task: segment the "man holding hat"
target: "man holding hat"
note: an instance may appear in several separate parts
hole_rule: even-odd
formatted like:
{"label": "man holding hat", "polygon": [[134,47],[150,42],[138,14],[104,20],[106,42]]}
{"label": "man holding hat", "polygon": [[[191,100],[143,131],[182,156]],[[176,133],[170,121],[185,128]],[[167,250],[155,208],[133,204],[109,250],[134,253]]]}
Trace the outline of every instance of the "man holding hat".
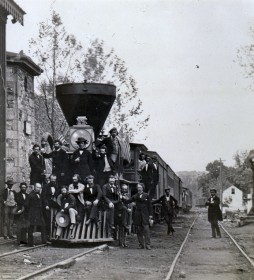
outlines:
{"label": "man holding hat", "polygon": [[14,184],[13,178],[8,178],[6,182],[5,182],[7,186],[3,191],[2,194],[2,198],[4,206],[4,239],[6,239],[9,237],[10,239],[14,239],[15,238],[13,235],[13,226],[14,216],[13,212],[14,208],[16,205],[15,196],[15,192],[12,188]]}
{"label": "man holding hat", "polygon": [[79,148],[75,151],[73,152],[72,159],[72,163],[74,168],[73,172],[75,173],[73,174],[79,174],[81,178],[82,182],[84,182],[85,178],[89,175],[93,173],[93,165],[94,167],[92,155],[86,148],[86,145],[88,142],[85,138],[81,137],[79,137],[76,142],[78,144]]}
{"label": "man holding hat", "polygon": [[208,206],[208,220],[211,224],[212,234],[212,238],[216,238],[216,233],[218,238],[221,238],[221,234],[220,229],[218,223],[218,221],[222,221],[222,213],[220,207],[220,200],[218,196],[216,194],[216,189],[212,188],[214,189],[210,189],[210,193],[211,195],[205,205]]}

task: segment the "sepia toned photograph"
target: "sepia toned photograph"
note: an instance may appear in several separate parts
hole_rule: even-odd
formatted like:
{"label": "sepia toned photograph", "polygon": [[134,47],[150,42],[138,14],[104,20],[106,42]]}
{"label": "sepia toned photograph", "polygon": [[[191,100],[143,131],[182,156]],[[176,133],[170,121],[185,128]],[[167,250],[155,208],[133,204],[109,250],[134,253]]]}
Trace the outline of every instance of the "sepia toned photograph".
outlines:
{"label": "sepia toned photograph", "polygon": [[0,279],[26,279],[149,280],[254,280],[254,134],[251,130],[254,126],[254,2],[249,0],[43,0],[0,0]]}

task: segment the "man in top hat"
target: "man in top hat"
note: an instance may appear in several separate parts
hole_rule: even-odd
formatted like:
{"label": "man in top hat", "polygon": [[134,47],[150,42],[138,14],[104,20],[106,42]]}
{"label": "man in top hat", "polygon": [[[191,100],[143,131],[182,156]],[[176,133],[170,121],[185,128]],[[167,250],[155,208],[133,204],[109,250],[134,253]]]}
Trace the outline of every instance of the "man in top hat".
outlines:
{"label": "man in top hat", "polygon": [[37,144],[36,143],[33,147],[33,151],[31,155],[29,157],[29,163],[31,168],[30,179],[30,185],[35,185],[35,183],[38,183],[43,184],[45,180],[46,167],[45,166],[45,161],[43,157],[40,152],[40,146]]}
{"label": "man in top hat", "polygon": [[84,191],[84,195],[85,209],[87,212],[87,216],[88,218],[86,222],[86,225],[88,225],[92,222],[96,223],[96,224],[98,228],[98,208],[102,195],[101,187],[97,184],[94,184],[94,176],[90,175],[86,177]]}
{"label": "man in top hat", "polygon": [[14,184],[13,178],[8,178],[6,182],[5,182],[7,186],[3,191],[2,194],[3,208],[4,212],[4,239],[6,239],[9,237],[10,239],[14,239],[15,238],[13,235],[13,226],[14,216],[13,212],[14,208],[16,205],[15,196],[15,192],[12,188]]}
{"label": "man in top hat", "polygon": [[85,178],[89,175],[94,173],[93,167],[94,167],[92,155],[86,148],[86,143],[87,145],[88,141],[82,137],[79,137],[76,142],[78,144],[79,148],[75,151],[73,153],[72,158],[73,170],[74,174],[79,174],[81,178],[81,181],[84,182]]}
{"label": "man in top hat", "polygon": [[42,154],[44,158],[52,158],[52,174],[55,174],[57,178],[59,185],[66,184],[66,180],[68,168],[68,156],[67,152],[63,149],[62,148],[62,142],[59,140],[55,140],[54,143],[54,151],[53,151],[50,153],[44,153]]}
{"label": "man in top hat", "polygon": [[155,169],[153,162],[150,156],[147,155],[146,158],[146,164],[142,170],[141,173],[142,179],[142,183],[144,183],[145,187],[145,192],[149,194],[150,198],[153,198],[155,192],[154,181],[154,173],[156,172]]}
{"label": "man in top hat", "polygon": [[170,188],[165,188],[165,195],[161,196],[158,200],[153,201],[152,204],[156,204],[159,203],[161,204],[162,216],[164,216],[164,218],[167,224],[167,232],[168,236],[171,232],[173,236],[173,234],[175,231],[172,225],[174,215],[173,202],[173,198],[170,194]]}
{"label": "man in top hat", "polygon": [[27,218],[27,209],[25,208],[28,195],[26,191],[27,191],[27,186],[26,182],[23,182],[19,184],[20,192],[16,193],[16,195],[15,199],[16,199],[17,206],[14,211],[15,218],[15,222],[17,226],[17,243],[21,246],[27,244],[28,223]]}
{"label": "man in top hat", "polygon": [[115,204],[117,204],[118,203],[120,198],[119,196],[120,192],[118,189],[118,188],[115,183],[116,180],[114,175],[110,175],[108,181],[108,183],[103,186],[102,189],[103,196],[105,201],[106,201],[107,207],[107,225],[113,230],[115,230],[114,222],[115,208]]}
{"label": "man in top hat", "polygon": [[214,189],[210,189],[210,196],[208,199],[208,200],[205,205],[208,206],[208,220],[211,224],[212,234],[212,238],[216,238],[216,233],[218,238],[221,238],[221,234],[220,229],[218,223],[218,221],[222,221],[222,213],[220,207],[220,200],[218,196],[215,194],[217,193],[216,189],[212,188]]}

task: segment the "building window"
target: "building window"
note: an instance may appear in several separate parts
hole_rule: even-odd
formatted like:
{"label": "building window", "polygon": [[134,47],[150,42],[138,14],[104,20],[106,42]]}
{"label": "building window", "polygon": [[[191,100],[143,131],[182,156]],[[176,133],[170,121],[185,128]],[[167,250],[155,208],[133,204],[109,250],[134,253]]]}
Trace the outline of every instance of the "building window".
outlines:
{"label": "building window", "polygon": [[27,78],[25,75],[24,82],[24,88],[27,93],[28,85]]}
{"label": "building window", "polygon": [[232,188],[231,190],[231,194],[235,194],[235,188]]}

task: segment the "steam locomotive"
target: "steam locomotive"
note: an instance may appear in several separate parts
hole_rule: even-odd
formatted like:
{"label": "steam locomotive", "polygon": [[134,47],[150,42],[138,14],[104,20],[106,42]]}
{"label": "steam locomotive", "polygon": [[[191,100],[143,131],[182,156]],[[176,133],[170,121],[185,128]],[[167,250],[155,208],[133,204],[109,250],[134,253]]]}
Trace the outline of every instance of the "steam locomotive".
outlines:
{"label": "steam locomotive", "polygon": [[[92,151],[93,144],[99,136],[108,115],[116,97],[116,89],[115,85],[94,83],[71,83],[56,86],[56,97],[68,123],[70,132],[68,142],[70,146],[69,153],[71,157],[72,152],[78,148],[76,141],[80,136],[88,140],[86,146],[87,150]],[[131,195],[135,192],[137,185],[142,179],[138,170],[138,163],[140,152],[156,158],[158,169],[158,183],[156,189],[156,198],[162,197],[165,188],[170,188],[170,193],[178,203],[179,208],[187,206],[182,204],[183,198],[183,188],[181,180],[164,160],[155,151],[149,151],[147,147],[143,144],[137,143],[130,143],[130,155],[131,159],[129,164],[123,167],[123,175],[119,182],[121,181],[128,184]],[[85,213],[83,221],[75,225],[75,228],[71,231],[68,226],[64,227],[59,240],[71,243],[90,242],[105,242],[112,241],[113,239],[107,227],[107,211],[101,210],[99,213],[100,227],[96,226],[92,223],[85,225],[88,218]],[[50,238],[54,242],[57,229],[57,224],[53,221],[56,214],[52,209],[51,216],[51,233]],[[154,214],[160,217],[160,205],[154,205]],[[70,235],[75,237],[70,239]]]}

